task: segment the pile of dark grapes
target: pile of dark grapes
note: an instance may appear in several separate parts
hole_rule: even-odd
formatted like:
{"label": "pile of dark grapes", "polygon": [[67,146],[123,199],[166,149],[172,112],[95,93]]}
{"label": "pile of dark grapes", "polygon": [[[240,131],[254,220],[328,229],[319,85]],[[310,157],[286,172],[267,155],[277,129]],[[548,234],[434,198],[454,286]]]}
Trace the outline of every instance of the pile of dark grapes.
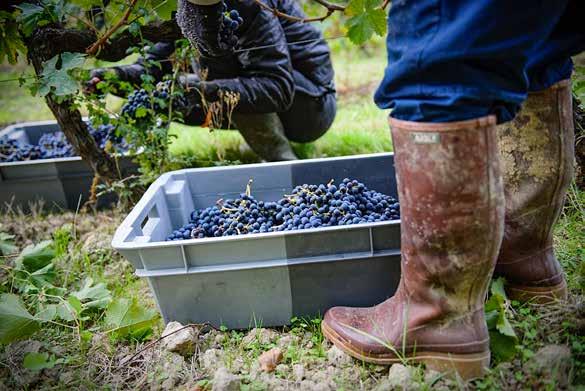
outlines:
{"label": "pile of dark grapes", "polygon": [[[72,145],[68,142],[63,132],[44,133],[36,145],[23,142],[5,137],[0,138],[0,162],[9,162],[70,157],[75,156],[75,152]],[[123,138],[116,135],[114,126],[110,125],[101,125],[95,128],[90,125],[89,130],[91,134],[100,148],[105,149],[107,144],[111,143],[119,153],[127,151],[129,147]]]}
{"label": "pile of dark grapes", "polygon": [[276,202],[267,202],[256,200],[249,192],[241,194],[239,198],[218,201],[217,205],[192,212],[189,223],[172,233],[166,240],[172,241],[196,238],[216,237],[280,231],[300,230],[314,228],[377,222],[400,219],[399,204],[395,198],[369,189],[361,182],[345,178],[338,187],[332,181],[328,184],[296,186],[292,192]]}
{"label": "pile of dark grapes", "polygon": [[[152,95],[144,89],[140,89],[136,90],[129,95],[127,101],[121,109],[121,113],[135,119],[138,108],[151,109],[158,113],[161,112],[166,112],[167,108],[162,106],[160,101],[169,102],[171,95],[171,81],[165,81],[157,84],[156,88],[152,93]],[[187,101],[182,95],[175,95],[173,98],[173,108],[176,110],[180,110],[189,105]]]}
{"label": "pile of dark grapes", "polygon": [[238,30],[243,23],[243,19],[237,10],[232,10],[228,11],[227,5],[224,0],[222,3],[222,22],[220,32],[220,40],[222,44],[229,48],[234,48],[237,46],[238,40],[237,36],[235,34],[236,30]]}

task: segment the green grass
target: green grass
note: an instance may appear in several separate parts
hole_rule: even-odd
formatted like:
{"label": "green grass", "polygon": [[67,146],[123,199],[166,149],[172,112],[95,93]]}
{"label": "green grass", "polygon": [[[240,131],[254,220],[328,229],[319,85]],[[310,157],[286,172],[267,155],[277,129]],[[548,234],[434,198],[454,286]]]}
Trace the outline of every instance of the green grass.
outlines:
{"label": "green grass", "polygon": [[48,120],[54,118],[50,110],[42,99],[30,96],[27,90],[19,86],[18,81],[13,80],[19,78],[19,73],[12,69],[0,72],[0,126],[17,122],[28,121]]}
{"label": "green grass", "polygon": [[568,192],[566,206],[561,218],[555,229],[555,245],[556,253],[567,274],[569,287],[577,291],[585,292],[585,191],[578,190],[573,183]]}

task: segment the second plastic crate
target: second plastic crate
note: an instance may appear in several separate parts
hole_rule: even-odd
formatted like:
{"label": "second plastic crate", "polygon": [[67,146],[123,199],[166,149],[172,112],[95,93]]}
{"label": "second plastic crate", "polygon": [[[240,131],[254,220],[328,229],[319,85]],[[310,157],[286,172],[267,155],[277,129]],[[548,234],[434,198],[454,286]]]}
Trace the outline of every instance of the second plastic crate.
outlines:
{"label": "second plastic crate", "polygon": [[[0,206],[20,207],[27,210],[31,202],[42,201],[45,209],[64,209],[75,210],[89,199],[89,192],[94,175],[90,166],[79,157],[71,157],[0,163]],[[21,123],[9,126],[0,131],[0,137],[6,137],[29,143],[36,144],[43,134],[61,131],[56,121],[40,121]],[[122,173],[125,177],[137,171],[137,165],[132,162],[130,157],[121,157],[118,162]],[[106,206],[116,199],[112,196],[105,196],[98,199],[98,206]]]}

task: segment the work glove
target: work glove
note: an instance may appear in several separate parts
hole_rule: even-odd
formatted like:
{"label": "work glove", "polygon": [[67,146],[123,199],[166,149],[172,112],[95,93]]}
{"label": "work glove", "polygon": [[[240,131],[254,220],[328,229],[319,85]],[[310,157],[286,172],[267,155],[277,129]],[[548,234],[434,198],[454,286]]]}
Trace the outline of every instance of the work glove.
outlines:
{"label": "work glove", "polygon": [[202,81],[198,75],[194,74],[184,74],[179,76],[178,84],[182,90],[183,98],[181,101],[182,107],[176,106],[176,110],[181,113],[185,124],[195,126],[199,126],[205,123],[207,112],[204,102],[211,102],[217,99],[217,88],[213,82]]}
{"label": "work glove", "polygon": [[91,70],[89,78],[85,83],[83,89],[83,93],[87,95],[94,94],[100,94],[99,88],[97,87],[99,83],[105,80],[108,73],[111,73],[119,77],[119,71],[115,66],[110,68],[98,68]]}
{"label": "work glove", "polygon": [[233,18],[226,13],[227,10],[224,2],[218,2],[214,4],[208,4],[208,2],[200,2],[205,4],[195,4],[186,0],[180,0],[177,15],[177,21],[182,30],[184,36],[188,38],[192,45],[196,47],[203,56],[210,57],[223,57],[231,54],[238,40],[234,34],[243,21],[237,11],[233,11]]}

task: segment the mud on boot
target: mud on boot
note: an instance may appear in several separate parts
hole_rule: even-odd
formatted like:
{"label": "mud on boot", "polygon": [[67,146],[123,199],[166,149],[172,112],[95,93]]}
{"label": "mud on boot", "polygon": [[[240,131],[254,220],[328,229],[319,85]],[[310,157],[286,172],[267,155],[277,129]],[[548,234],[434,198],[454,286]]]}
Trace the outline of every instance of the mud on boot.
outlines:
{"label": "mud on boot", "polygon": [[444,372],[457,372],[464,380],[482,376],[490,362],[489,337],[484,316],[484,300],[496,261],[503,232],[504,201],[497,146],[495,116],[449,123],[418,123],[391,119],[399,197],[401,204],[401,282],[395,295],[379,305],[369,308],[334,307],[326,313],[322,326],[323,334],[345,352],[363,361],[381,364],[389,364],[406,361],[424,363],[430,368]]}
{"label": "mud on boot", "polygon": [[530,93],[521,110],[513,121],[498,126],[498,140],[503,172],[506,208],[504,237],[496,268],[496,274],[504,277],[507,282],[506,289],[510,298],[521,301],[531,301],[546,303],[567,297],[567,288],[562,268],[554,254],[553,247],[553,228],[562,210],[567,189],[572,178],[574,154],[574,136],[570,80],[564,80],[543,91]]}

